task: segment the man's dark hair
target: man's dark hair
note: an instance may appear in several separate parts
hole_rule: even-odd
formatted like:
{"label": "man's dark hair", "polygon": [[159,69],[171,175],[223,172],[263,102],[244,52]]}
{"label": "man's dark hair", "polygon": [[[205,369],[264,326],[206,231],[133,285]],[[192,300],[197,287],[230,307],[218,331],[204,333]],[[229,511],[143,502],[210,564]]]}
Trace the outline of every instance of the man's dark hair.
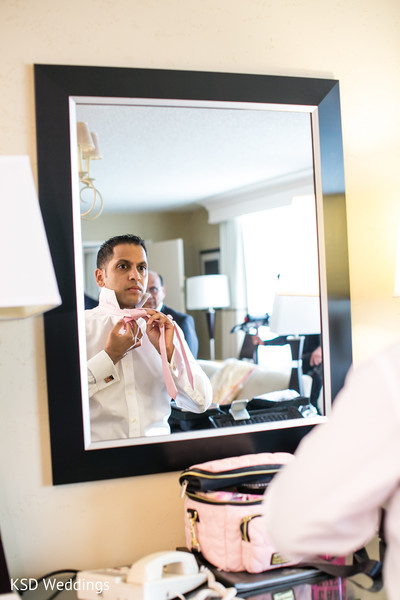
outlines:
{"label": "man's dark hair", "polygon": [[109,261],[113,256],[113,251],[116,246],[123,244],[141,245],[144,250],[147,257],[147,251],[144,240],[138,236],[131,234],[125,234],[123,235],[115,236],[105,241],[101,246],[97,254],[97,268],[101,269],[105,268]]}

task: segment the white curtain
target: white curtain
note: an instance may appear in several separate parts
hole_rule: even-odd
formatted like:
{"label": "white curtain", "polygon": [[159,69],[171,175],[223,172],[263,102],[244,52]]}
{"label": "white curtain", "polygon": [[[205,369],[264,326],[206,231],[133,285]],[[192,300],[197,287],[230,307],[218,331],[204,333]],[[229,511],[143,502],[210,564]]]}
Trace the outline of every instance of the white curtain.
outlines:
{"label": "white curtain", "polygon": [[231,305],[230,303],[230,308],[222,310],[222,358],[238,357],[243,341],[245,335],[241,332],[230,334],[231,329],[237,324],[242,322],[247,313],[247,289],[241,223],[239,217],[220,223],[220,272],[229,276]]}

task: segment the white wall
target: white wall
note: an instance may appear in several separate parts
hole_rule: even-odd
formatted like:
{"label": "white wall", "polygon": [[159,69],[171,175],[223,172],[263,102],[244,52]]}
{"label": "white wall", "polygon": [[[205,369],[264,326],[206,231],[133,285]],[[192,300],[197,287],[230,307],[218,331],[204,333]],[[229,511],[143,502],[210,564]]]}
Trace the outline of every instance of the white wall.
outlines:
{"label": "white wall", "polygon": [[[69,64],[226,71],[336,78],[340,80],[347,194],[354,346],[356,360],[400,337],[400,301],[392,298],[394,262],[400,204],[399,169],[400,24],[400,5],[398,0],[262,0],[73,0],[64,3],[51,0],[0,0],[0,154],[29,154],[36,166],[34,107],[33,63]],[[182,510],[176,473],[56,487],[51,487],[43,331],[42,318],[21,322],[0,323],[1,416],[0,423],[1,464],[0,523],[11,575],[36,575],[64,567],[84,568],[128,563],[147,552],[183,544]],[[16,266],[23,278],[24,270],[36,267],[27,262]],[[1,260],[13,260],[11,252]]]}

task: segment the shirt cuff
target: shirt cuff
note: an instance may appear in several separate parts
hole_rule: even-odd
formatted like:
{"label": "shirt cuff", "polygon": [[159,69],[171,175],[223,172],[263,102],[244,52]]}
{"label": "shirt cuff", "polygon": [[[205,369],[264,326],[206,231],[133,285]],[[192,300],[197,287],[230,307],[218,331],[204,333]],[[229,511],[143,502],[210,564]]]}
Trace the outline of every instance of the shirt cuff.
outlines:
{"label": "shirt cuff", "polygon": [[89,377],[96,389],[97,392],[107,387],[120,380],[118,370],[109,356],[103,349],[102,351],[90,359],[89,359],[87,364],[89,373],[93,376]]}

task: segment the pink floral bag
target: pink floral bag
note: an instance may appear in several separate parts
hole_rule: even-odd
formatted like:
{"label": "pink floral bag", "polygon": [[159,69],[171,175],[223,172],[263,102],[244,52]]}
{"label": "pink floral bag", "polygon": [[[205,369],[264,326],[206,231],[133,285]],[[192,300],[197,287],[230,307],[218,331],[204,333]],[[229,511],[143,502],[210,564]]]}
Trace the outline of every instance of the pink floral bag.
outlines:
{"label": "pink floral bag", "polygon": [[180,477],[184,497],[186,547],[190,550],[199,553],[211,564],[225,571],[257,573],[292,564],[278,553],[269,539],[263,522],[261,506],[265,489],[275,474],[294,457],[290,454],[282,452],[252,454],[206,462],[201,464],[194,465],[183,472]]}

